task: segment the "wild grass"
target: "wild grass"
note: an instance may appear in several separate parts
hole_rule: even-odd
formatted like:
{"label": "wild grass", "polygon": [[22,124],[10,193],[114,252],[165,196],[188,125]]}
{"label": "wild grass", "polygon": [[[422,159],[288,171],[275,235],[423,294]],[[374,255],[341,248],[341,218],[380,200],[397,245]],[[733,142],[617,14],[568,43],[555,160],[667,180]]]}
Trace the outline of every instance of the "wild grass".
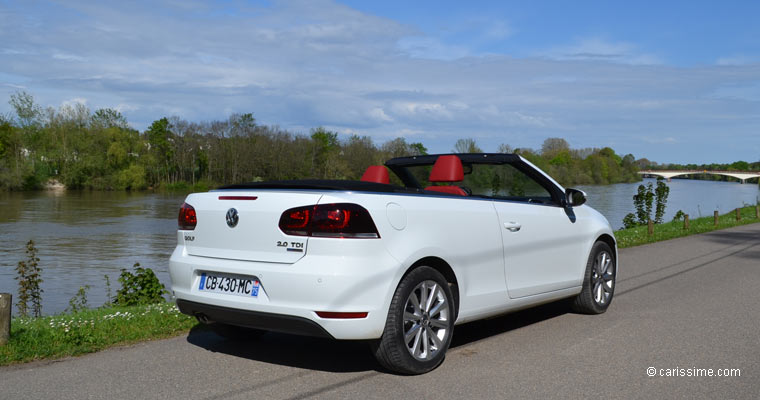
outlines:
{"label": "wild grass", "polygon": [[617,231],[615,233],[619,248],[626,248],[651,243],[702,233],[743,225],[760,222],[756,215],[756,210],[754,205],[752,206],[744,207],[740,209],[741,220],[737,221],[735,210],[719,216],[717,225],[715,225],[713,216],[691,219],[687,230],[683,220],[672,221],[660,224],[655,224],[652,236],[648,234],[648,228],[646,225]]}
{"label": "wild grass", "polygon": [[12,318],[10,341],[5,345],[0,347],[0,365],[5,365],[43,359],[53,359],[93,352],[113,346],[174,336],[187,331],[197,323],[196,319],[180,313],[175,304],[166,302],[156,304],[122,307],[113,307],[85,310],[80,312],[35,318],[31,317]]}

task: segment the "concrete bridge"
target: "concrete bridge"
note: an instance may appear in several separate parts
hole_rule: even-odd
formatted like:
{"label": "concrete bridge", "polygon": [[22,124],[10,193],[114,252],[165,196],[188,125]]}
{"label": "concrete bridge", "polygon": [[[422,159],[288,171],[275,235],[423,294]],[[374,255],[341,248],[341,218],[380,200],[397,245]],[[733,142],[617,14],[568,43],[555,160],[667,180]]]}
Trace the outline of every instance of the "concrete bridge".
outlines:
{"label": "concrete bridge", "polygon": [[684,175],[704,174],[723,175],[739,179],[742,184],[748,179],[760,178],[760,171],[731,171],[709,170],[644,170],[637,172],[642,175],[650,175],[663,177],[670,181],[672,177]]}

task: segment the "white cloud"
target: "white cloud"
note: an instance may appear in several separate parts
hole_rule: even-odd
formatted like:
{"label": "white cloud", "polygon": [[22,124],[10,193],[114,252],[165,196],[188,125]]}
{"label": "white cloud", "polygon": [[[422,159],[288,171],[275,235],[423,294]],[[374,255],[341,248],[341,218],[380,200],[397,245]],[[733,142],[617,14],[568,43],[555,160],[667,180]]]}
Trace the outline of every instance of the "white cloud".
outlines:
{"label": "white cloud", "polygon": [[6,55],[14,56],[23,55],[30,55],[35,54],[35,53],[29,50],[23,49],[5,48],[1,50],[0,49],[0,53]]}
{"label": "white cloud", "polygon": [[398,136],[401,137],[412,137],[421,135],[427,132],[417,129],[414,129],[404,128],[398,131]]}
{"label": "white cloud", "polygon": [[662,62],[657,56],[640,52],[633,44],[622,42],[612,42],[597,38],[588,38],[569,45],[555,47],[538,54],[547,57],[560,60],[580,60],[609,62],[638,65],[644,65],[661,64]]}
{"label": "white cloud", "polygon": [[139,107],[135,105],[126,104],[122,103],[118,103],[115,107],[112,107],[117,111],[123,114],[139,110]]}
{"label": "white cloud", "polygon": [[86,106],[87,106],[88,102],[89,101],[85,98],[79,97],[75,97],[63,101],[61,104],[61,107],[74,107],[80,104]]}
{"label": "white cloud", "polygon": [[63,53],[52,53],[52,58],[59,60],[69,61],[73,61],[82,62],[86,61],[86,58],[71,54]]}
{"label": "white cloud", "polygon": [[397,46],[404,52],[415,58],[419,58],[435,60],[453,60],[465,57],[471,54],[466,47],[454,45],[450,45],[443,43],[440,39],[429,36],[412,36],[400,39]]}
{"label": "white cloud", "polygon": [[735,56],[720,57],[716,62],[717,65],[724,66],[743,66],[752,64],[756,64],[760,63],[760,59],[756,57],[752,57],[744,55],[733,55]]}
{"label": "white cloud", "polygon": [[383,109],[378,107],[379,108],[373,108],[369,113],[370,117],[371,117],[380,122],[392,122],[393,118],[389,117],[385,112]]}
{"label": "white cloud", "polygon": [[469,57],[486,55],[477,47],[484,45],[502,42],[512,36],[513,32],[511,27],[506,21],[484,17],[477,18],[464,18],[459,22],[431,33],[414,32],[403,37],[397,43],[398,48],[406,54],[414,58],[449,61]]}
{"label": "white cloud", "polygon": [[[34,16],[38,21],[33,30],[24,22],[31,9],[18,9],[14,18],[3,19],[5,48],[0,66],[0,97],[7,99],[17,88],[25,88],[45,106],[80,99],[93,109],[115,106],[138,129],[145,129],[154,119],[174,115],[193,121],[227,118],[230,112],[253,112],[257,121],[304,133],[317,126],[374,137],[379,141],[402,135],[424,143],[432,151],[449,151],[458,138],[474,137],[485,150],[495,150],[501,142],[517,147],[538,147],[546,137],[564,137],[576,147],[599,146],[614,139],[620,152],[662,161],[679,161],[641,137],[673,141],[692,148],[682,157],[712,156],[711,138],[716,130],[732,136],[730,158],[757,159],[752,151],[760,121],[760,107],[755,84],[760,81],[760,67],[756,64],[678,68],[663,65],[658,58],[632,44],[598,39],[582,40],[519,59],[503,55],[478,55],[476,49],[424,35],[409,25],[363,13],[327,0],[293,2],[275,2],[270,6],[244,6],[233,17],[219,16],[216,3],[201,1],[186,10],[169,3],[108,3],[84,1],[50,5],[49,13]],[[508,24],[482,23],[479,35],[506,38],[513,34]],[[0,113],[12,111],[6,101],[0,101]]]}
{"label": "white cloud", "polygon": [[453,115],[444,104],[436,103],[404,102],[395,102],[392,106],[393,112],[402,116],[417,118],[441,118],[450,119]]}

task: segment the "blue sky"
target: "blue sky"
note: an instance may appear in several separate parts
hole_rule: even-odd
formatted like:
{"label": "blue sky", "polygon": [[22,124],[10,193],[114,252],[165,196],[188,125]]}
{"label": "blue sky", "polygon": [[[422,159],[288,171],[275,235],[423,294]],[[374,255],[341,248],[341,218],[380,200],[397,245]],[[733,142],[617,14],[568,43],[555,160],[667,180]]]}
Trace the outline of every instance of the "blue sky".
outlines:
{"label": "blue sky", "polygon": [[369,135],[378,143],[400,136],[423,143],[433,152],[449,152],[458,138],[474,138],[485,151],[496,151],[498,145],[538,148],[547,137],[563,137],[574,147],[612,147],[618,152],[661,162],[723,162],[760,160],[760,29],[760,2],[659,2],[587,1],[573,2],[341,1],[216,1],[194,0],[115,2],[70,1],[66,2],[0,1],[0,113],[10,113],[9,96],[20,89],[33,94],[40,105],[54,108],[80,101],[93,110],[104,107],[118,108],[138,130],[158,118],[175,115],[192,121],[224,119],[232,112],[253,112],[258,121],[304,134],[317,125],[348,134]]}

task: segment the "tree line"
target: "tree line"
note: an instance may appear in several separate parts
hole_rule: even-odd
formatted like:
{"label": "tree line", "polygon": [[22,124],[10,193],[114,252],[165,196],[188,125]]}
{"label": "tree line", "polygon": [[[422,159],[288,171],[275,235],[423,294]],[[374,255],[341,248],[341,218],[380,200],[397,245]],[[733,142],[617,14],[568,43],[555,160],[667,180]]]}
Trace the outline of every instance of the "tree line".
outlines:
{"label": "tree line", "polygon": [[[176,117],[158,119],[142,132],[131,128],[125,117],[117,110],[108,108],[91,111],[81,103],[44,108],[35,103],[33,96],[25,92],[16,92],[9,98],[16,115],[0,115],[0,190],[33,190],[42,188],[54,180],[71,189],[115,190],[176,189],[203,189],[225,184],[254,181],[314,178],[321,179],[359,179],[367,166],[380,164],[393,157],[427,154],[427,149],[421,142],[408,142],[403,136],[377,145],[371,137],[354,135],[342,138],[335,132],[318,127],[305,134],[296,134],[278,127],[258,124],[252,113],[232,114],[225,120],[193,122]],[[606,184],[638,181],[638,164],[632,155],[618,156],[612,148],[572,149],[564,139],[550,138],[544,141],[541,149],[513,148],[506,144],[500,145],[498,151],[518,153],[550,174],[562,184]],[[473,139],[459,139],[451,152],[483,152]]]}

